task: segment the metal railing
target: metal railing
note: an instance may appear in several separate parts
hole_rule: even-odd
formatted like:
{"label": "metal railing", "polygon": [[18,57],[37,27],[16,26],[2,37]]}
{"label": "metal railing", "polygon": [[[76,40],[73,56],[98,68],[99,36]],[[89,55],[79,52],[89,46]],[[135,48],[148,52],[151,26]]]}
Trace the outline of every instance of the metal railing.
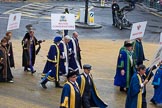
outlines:
{"label": "metal railing", "polygon": [[162,0],[144,0],[144,3],[147,7],[157,9],[158,11],[162,11]]}

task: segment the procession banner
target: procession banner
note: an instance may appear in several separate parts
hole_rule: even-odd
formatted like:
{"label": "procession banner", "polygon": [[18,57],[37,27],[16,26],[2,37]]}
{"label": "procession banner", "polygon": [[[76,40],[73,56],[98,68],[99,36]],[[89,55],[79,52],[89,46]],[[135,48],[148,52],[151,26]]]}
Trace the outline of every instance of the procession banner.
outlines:
{"label": "procession banner", "polygon": [[54,30],[75,30],[75,15],[73,14],[51,14],[51,29]]}
{"label": "procession banner", "polygon": [[144,35],[145,30],[147,23],[147,21],[143,21],[145,22],[141,22],[135,23],[133,24],[131,32],[130,39],[131,40],[141,37],[145,36]]}
{"label": "procession banner", "polygon": [[7,31],[17,29],[19,28],[21,17],[21,13],[17,13],[15,14],[10,14],[9,17],[8,22]]}
{"label": "procession banner", "polygon": [[160,34],[160,45],[162,45],[162,31]]}
{"label": "procession banner", "polygon": [[155,54],[152,62],[150,66],[149,67],[151,68],[155,65],[162,61],[162,47],[161,45]]}

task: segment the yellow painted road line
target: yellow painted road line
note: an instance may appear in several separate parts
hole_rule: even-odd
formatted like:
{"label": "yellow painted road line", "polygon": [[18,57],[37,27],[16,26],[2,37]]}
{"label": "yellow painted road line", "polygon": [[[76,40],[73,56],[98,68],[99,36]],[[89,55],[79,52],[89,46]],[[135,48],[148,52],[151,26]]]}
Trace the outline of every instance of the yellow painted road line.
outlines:
{"label": "yellow painted road line", "polygon": [[28,4],[23,6],[22,6],[19,8],[27,7],[32,4]]}
{"label": "yellow painted road line", "polygon": [[40,10],[33,10],[25,8],[22,8],[21,11],[30,12],[43,12]]}
{"label": "yellow painted road line", "polygon": [[[38,18],[39,17],[35,15],[37,14],[34,14],[26,12],[18,11],[14,11],[14,13],[22,13],[22,16],[30,17],[34,18]],[[8,14],[10,14],[9,12]]]}
{"label": "yellow painted road line", "polygon": [[156,14],[158,13],[151,12],[150,13],[154,15],[162,18],[162,15]]}
{"label": "yellow painted road line", "polygon": [[8,14],[15,13],[16,10],[21,10],[23,6],[24,7],[26,7],[31,4],[26,4],[28,5],[20,6],[22,7],[12,9],[3,13],[4,14]]}
{"label": "yellow painted road line", "polygon": [[13,9],[12,9],[3,13],[4,14],[8,14],[12,13],[18,9],[21,9],[19,8],[15,8]]}
{"label": "yellow painted road line", "polygon": [[42,8],[38,7],[27,6],[22,8],[26,8],[36,10],[42,10]]}
{"label": "yellow painted road line", "polygon": [[39,18],[43,19],[47,19],[51,20],[51,16],[43,16]]}
{"label": "yellow painted road line", "polygon": [[[36,4],[30,3],[32,4],[28,4],[21,7],[19,8],[27,8],[35,10],[42,10],[42,6],[40,6]],[[44,7],[44,9],[51,8],[52,6],[48,7]]]}
{"label": "yellow painted road line", "polygon": [[26,14],[22,14],[22,16],[24,16],[34,18],[39,18],[36,16],[34,16]]}
{"label": "yellow painted road line", "polygon": [[46,7],[50,6],[52,6],[45,3],[39,3],[37,2],[32,4],[37,5],[48,6]]}
{"label": "yellow painted road line", "polygon": [[21,12],[21,13],[29,15],[35,16],[37,15],[32,13],[26,12]]}
{"label": "yellow painted road line", "polygon": [[37,7],[46,8],[52,8],[54,6],[48,6],[50,5],[46,6],[48,5],[39,5],[35,4],[31,4],[27,6]]}

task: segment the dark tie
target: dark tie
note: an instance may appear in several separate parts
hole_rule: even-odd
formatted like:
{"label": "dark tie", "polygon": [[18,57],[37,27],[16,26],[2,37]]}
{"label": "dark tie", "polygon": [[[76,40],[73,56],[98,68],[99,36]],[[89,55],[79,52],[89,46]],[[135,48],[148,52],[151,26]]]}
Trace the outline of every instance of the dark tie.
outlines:
{"label": "dark tie", "polygon": [[76,91],[79,93],[78,87],[77,86],[75,82],[73,85]]}
{"label": "dark tie", "polygon": [[80,50],[79,49],[79,47],[77,39],[74,39],[76,46],[76,51]]}
{"label": "dark tie", "polygon": [[91,76],[87,75],[87,79],[90,85],[91,85],[91,82],[90,77]]}

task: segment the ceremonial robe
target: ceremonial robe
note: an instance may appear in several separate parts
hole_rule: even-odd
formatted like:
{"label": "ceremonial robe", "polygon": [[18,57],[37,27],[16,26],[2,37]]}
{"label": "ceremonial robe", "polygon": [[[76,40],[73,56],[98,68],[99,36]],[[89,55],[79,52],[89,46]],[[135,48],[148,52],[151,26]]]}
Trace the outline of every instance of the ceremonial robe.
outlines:
{"label": "ceremonial robe", "polygon": [[36,50],[35,46],[39,44],[36,38],[35,37],[31,40],[30,38],[30,34],[28,33],[26,33],[22,41],[23,51],[22,58],[23,56],[22,62],[22,66],[30,67],[28,66],[30,65],[34,66],[35,62],[36,54]]}
{"label": "ceremonial robe", "polygon": [[55,44],[51,45],[47,56],[47,61],[44,68],[42,75],[42,78],[48,79],[50,81],[59,81],[59,69],[60,55],[60,51],[57,45],[54,43]]}
{"label": "ceremonial robe", "polygon": [[59,69],[59,74],[61,75],[66,73],[65,64],[66,61],[64,49],[64,45],[63,41],[59,43],[61,44],[58,45],[60,52],[60,56]]}
{"label": "ceremonial robe", "polygon": [[81,52],[80,54],[81,50],[79,44],[79,42],[77,38],[72,37],[71,40],[74,52],[75,56],[74,54],[75,60],[79,69],[83,68],[82,67],[81,58]]}
{"label": "ceremonial robe", "polygon": [[75,54],[72,40],[71,39],[69,43],[68,44],[69,49],[68,47],[69,51],[69,67],[76,71],[77,70],[79,69],[78,65],[79,66],[75,57]]}
{"label": "ceremonial robe", "polygon": [[1,45],[0,46],[0,80],[1,82],[8,81],[9,81],[13,79],[13,75],[12,75],[9,63],[9,59],[6,47],[5,47]]}
{"label": "ceremonial robe", "polygon": [[[132,53],[127,50],[126,50],[123,46],[120,50],[117,62],[116,73],[115,77],[114,78],[114,85],[119,86],[125,88],[123,87],[129,88],[130,81],[132,76],[134,72],[133,64],[133,60],[132,58],[132,63],[130,57],[132,54]],[[122,77],[121,73],[121,70],[124,69],[125,73]]]}
{"label": "ceremonial robe", "polygon": [[14,58],[13,50],[12,43],[13,42],[8,42],[6,48],[7,46],[7,51],[9,55],[9,59],[10,67],[15,67]]}
{"label": "ceremonial robe", "polygon": [[135,65],[139,66],[139,65],[144,63],[142,62],[146,59],[145,58],[142,42],[141,41],[135,40],[134,44],[133,42],[134,50],[134,51],[133,55],[134,53],[133,57],[135,61]]}
{"label": "ceremonial robe", "polygon": [[151,100],[154,101],[155,104],[162,104],[162,64],[156,72],[153,80],[152,85],[154,85],[154,94]]}
{"label": "ceremonial robe", "polygon": [[[90,100],[91,107],[95,107],[106,108],[108,105],[101,100],[98,93],[94,83],[92,79],[91,74],[90,77],[91,85],[89,90],[90,90],[91,99]],[[84,101],[83,97],[85,96],[83,95],[87,95],[86,92],[85,87],[86,89],[86,82],[87,84],[86,76],[83,74],[82,73],[79,77],[78,75],[77,82],[78,83],[82,98],[82,101]]]}
{"label": "ceremonial robe", "polygon": [[141,76],[137,73],[135,73],[132,77],[129,89],[128,90],[126,101],[126,103],[125,108],[142,108],[142,87],[141,89],[142,80]]}
{"label": "ceremonial robe", "polygon": [[[71,82],[67,81],[64,86],[62,91],[61,100],[60,108],[81,108],[81,97],[80,92],[79,90],[78,92],[79,88],[78,85],[76,89],[73,84]],[[77,88],[78,90],[76,90]]]}

